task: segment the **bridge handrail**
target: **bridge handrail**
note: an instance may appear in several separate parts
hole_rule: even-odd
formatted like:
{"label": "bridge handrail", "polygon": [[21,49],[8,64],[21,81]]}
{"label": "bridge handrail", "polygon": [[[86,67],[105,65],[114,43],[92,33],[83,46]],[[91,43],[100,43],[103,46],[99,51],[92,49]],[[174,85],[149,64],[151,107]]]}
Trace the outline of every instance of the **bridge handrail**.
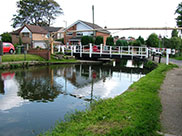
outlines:
{"label": "bridge handrail", "polygon": [[[89,54],[91,58],[92,54],[98,54],[103,55],[101,54],[120,55],[124,55],[137,56],[146,57],[147,59],[148,55],[148,48],[145,46],[110,46],[104,45],[106,46],[100,45],[94,45],[90,44],[89,46],[87,45],[71,45],[68,49],[67,47],[67,51],[70,51],[73,56],[73,53],[80,53],[80,55],[81,57],[83,53]],[[64,52],[63,50],[62,52]]]}

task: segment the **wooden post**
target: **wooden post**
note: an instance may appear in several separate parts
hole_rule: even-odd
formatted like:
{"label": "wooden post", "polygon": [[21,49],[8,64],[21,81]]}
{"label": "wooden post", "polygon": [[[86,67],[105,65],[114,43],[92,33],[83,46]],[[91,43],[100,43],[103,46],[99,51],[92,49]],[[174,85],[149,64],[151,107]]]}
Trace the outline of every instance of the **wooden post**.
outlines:
{"label": "wooden post", "polygon": [[130,46],[128,46],[128,54],[130,54]]}
{"label": "wooden post", "polygon": [[82,57],[82,45],[80,45],[80,57]]}
{"label": "wooden post", "polygon": [[92,55],[92,44],[90,42],[89,46],[90,44],[89,56],[91,59]]}
{"label": "wooden post", "polygon": [[149,58],[149,54],[148,49],[149,48],[145,47],[146,51],[146,58]]}
{"label": "wooden post", "polygon": [[122,54],[123,50],[122,48],[123,48],[121,45],[120,57],[121,58],[122,58]]}
{"label": "wooden post", "polygon": [[102,56],[102,50],[103,44],[100,44],[100,56]]}
{"label": "wooden post", "polygon": [[62,48],[62,52],[64,55],[64,46],[60,47]]}
{"label": "wooden post", "polygon": [[54,54],[53,43],[53,39],[51,34],[51,54]]}
{"label": "wooden post", "polygon": [[112,57],[112,46],[110,46],[110,57]]}
{"label": "wooden post", "polygon": [[133,49],[133,45],[132,47],[132,59],[133,61],[134,50]]}
{"label": "wooden post", "polygon": [[74,46],[74,53],[76,53],[76,46]]}
{"label": "wooden post", "polygon": [[71,56],[73,56],[73,46],[71,46]]}

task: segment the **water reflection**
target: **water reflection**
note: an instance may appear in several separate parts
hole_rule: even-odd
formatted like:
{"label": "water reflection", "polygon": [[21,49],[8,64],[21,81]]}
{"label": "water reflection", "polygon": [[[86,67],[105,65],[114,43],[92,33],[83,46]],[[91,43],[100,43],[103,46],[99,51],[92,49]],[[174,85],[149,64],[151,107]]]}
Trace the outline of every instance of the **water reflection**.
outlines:
{"label": "water reflection", "polygon": [[116,66],[108,65],[72,65],[44,67],[37,67],[29,69],[19,70],[12,72],[5,72],[1,73],[0,86],[0,135],[8,135],[21,136],[19,135],[33,136],[38,134],[43,131],[45,131],[55,124],[56,120],[60,119],[63,120],[66,113],[76,110],[85,110],[88,104],[94,99],[115,97],[115,96],[123,93],[131,84],[139,79],[144,76],[146,71],[142,69],[130,68],[131,69],[121,66],[121,63],[126,64],[128,62],[116,62]]}
{"label": "water reflection", "polygon": [[[129,87],[129,85],[136,81],[140,78],[146,73],[141,69],[136,69],[120,68],[121,64],[125,63],[127,65],[126,61],[118,63],[116,67],[109,66],[85,65],[75,65],[60,67],[62,66],[48,67],[36,68],[29,70],[21,71],[17,71],[15,77],[15,73],[2,73],[0,83],[1,90],[0,92],[5,95],[0,101],[2,101],[6,104],[12,106],[3,106],[8,108],[2,108],[2,103],[0,109],[2,110],[6,110],[12,107],[16,107],[22,104],[24,100],[40,102],[45,102],[43,103],[52,102],[61,94],[85,100],[86,101],[90,101],[94,99],[101,98],[106,98],[113,97],[122,93]],[[17,101],[13,104],[8,104],[4,99],[13,99],[9,103],[12,101]]]}
{"label": "water reflection", "polygon": [[14,71],[13,73],[9,72],[5,72],[7,73],[1,73],[1,79],[0,83],[1,89],[1,93],[5,95],[2,97],[0,97],[0,110],[4,111],[12,109],[12,108],[21,106],[25,102],[22,97],[17,96],[17,93],[19,89],[18,85],[19,87],[18,83],[14,77],[15,75]]}
{"label": "water reflection", "polygon": [[53,69],[52,69],[47,68],[43,70],[41,69],[37,69],[36,71],[32,71],[31,74],[27,72],[23,72],[18,73],[17,71],[17,74],[21,75],[22,73],[23,77],[18,75],[16,79],[17,79],[20,85],[18,93],[18,96],[20,96],[24,99],[28,99],[30,101],[44,102],[53,101],[60,93],[60,91],[62,87],[61,85],[57,85],[54,81],[53,73]]}

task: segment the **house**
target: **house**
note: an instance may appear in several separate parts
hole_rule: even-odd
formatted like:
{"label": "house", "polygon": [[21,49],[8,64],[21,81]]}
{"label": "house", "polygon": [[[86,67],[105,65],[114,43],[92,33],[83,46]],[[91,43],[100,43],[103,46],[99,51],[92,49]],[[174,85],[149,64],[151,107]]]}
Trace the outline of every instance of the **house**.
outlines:
{"label": "house", "polygon": [[43,48],[47,48],[49,44],[49,37],[51,33],[55,33],[54,37],[53,38],[54,40],[63,38],[64,34],[63,33],[64,28],[60,27],[42,27],[35,25],[29,25],[25,24],[24,26],[15,31],[14,31],[11,33],[12,37],[12,43],[15,44],[19,44],[21,41],[23,45],[27,47],[27,50],[30,46],[32,48],[36,48],[38,47]]}
{"label": "house", "polygon": [[59,39],[64,38],[64,28],[62,27],[51,27],[47,26],[45,27],[41,27],[48,31],[48,35],[49,37],[51,33],[55,33],[53,37],[54,41],[55,40]]}
{"label": "house", "polygon": [[65,40],[64,42],[68,44],[76,44],[78,45],[80,43],[82,35],[83,36],[94,36],[92,35],[98,36],[102,36],[104,39],[104,46],[106,43],[106,38],[110,36],[110,32],[106,30],[100,30],[93,32],[94,31],[84,32],[70,32],[68,31],[75,30],[88,30],[99,29],[103,29],[103,28],[95,24],[93,26],[93,23],[86,22],[81,20],[79,20],[77,21],[68,27],[67,28],[65,31],[64,40]]}
{"label": "house", "polygon": [[33,25],[29,25],[25,24],[25,25],[17,30],[12,32],[11,34],[12,36],[12,43],[15,44],[19,44],[21,41],[23,45],[27,47],[27,50],[29,47],[36,48],[38,46],[42,48],[46,48],[48,45],[48,35],[47,37],[48,31],[39,26]]}

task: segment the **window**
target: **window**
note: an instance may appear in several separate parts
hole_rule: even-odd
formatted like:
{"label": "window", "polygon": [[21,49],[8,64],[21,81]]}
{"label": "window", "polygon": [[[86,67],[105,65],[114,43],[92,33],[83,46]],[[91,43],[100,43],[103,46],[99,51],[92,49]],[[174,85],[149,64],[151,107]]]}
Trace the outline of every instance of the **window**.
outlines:
{"label": "window", "polygon": [[74,34],[72,32],[68,32],[65,34],[72,36]]}
{"label": "window", "polygon": [[82,37],[83,35],[83,33],[81,32],[77,32],[76,34],[79,38],[79,36]]}
{"label": "window", "polygon": [[10,44],[6,43],[4,44],[3,45],[3,46],[8,47],[10,47]]}
{"label": "window", "polygon": [[22,33],[22,37],[29,37],[29,33]]}

